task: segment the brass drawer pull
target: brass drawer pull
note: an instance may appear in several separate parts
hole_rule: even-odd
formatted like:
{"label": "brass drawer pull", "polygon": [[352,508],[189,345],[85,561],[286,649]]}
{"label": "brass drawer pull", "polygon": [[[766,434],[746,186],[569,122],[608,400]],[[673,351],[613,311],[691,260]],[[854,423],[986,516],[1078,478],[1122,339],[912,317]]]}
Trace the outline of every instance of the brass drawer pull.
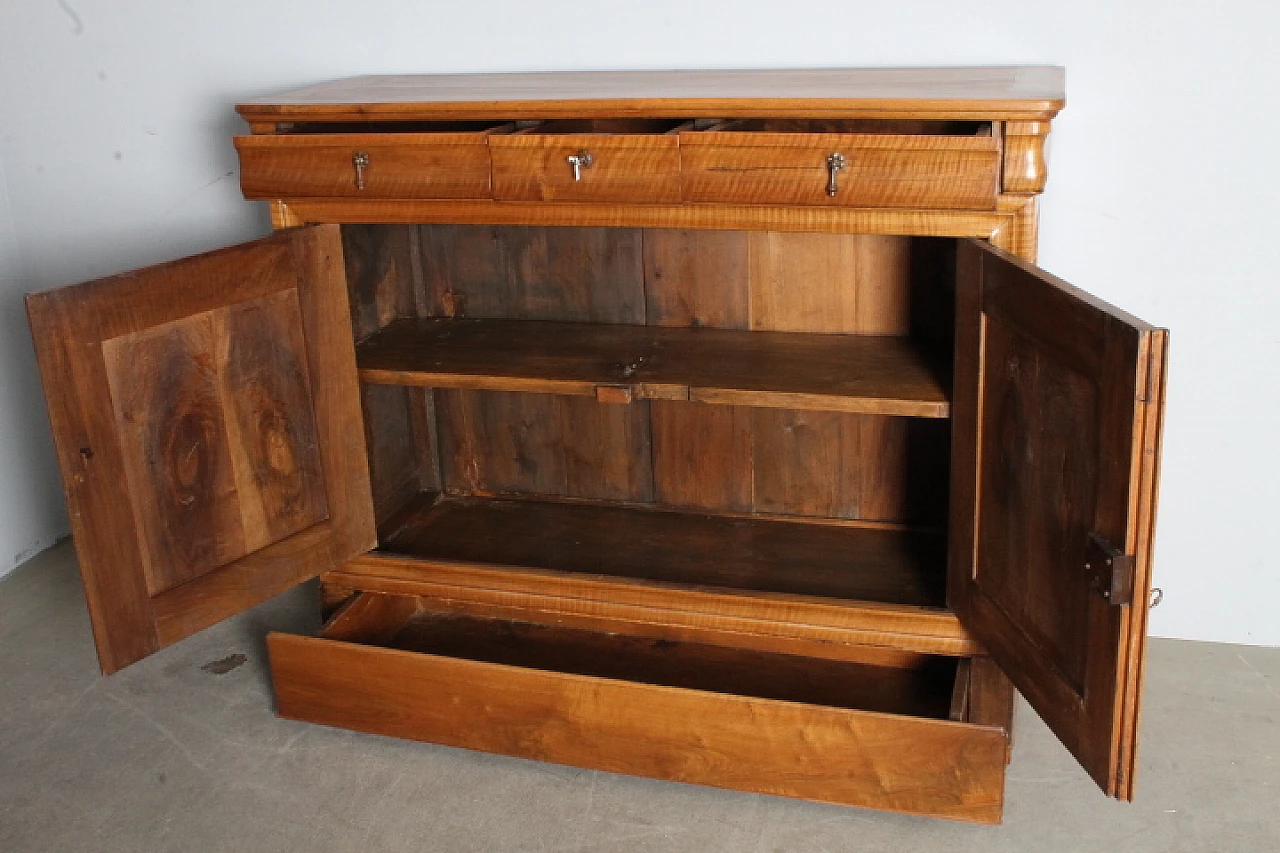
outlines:
{"label": "brass drawer pull", "polygon": [[847,167],[847,160],[843,154],[837,152],[829,155],[826,160],[828,171],[828,182],[826,191],[828,196],[834,197],[838,191],[837,178],[838,172]]}
{"label": "brass drawer pull", "polygon": [[572,170],[573,180],[578,183],[581,179],[581,169],[592,167],[594,160],[593,156],[586,150],[581,150],[576,153],[568,156],[566,159]]}
{"label": "brass drawer pull", "polygon": [[365,183],[364,171],[370,164],[370,158],[367,152],[360,151],[353,154],[352,161],[355,171],[355,185],[358,190],[365,190]]}

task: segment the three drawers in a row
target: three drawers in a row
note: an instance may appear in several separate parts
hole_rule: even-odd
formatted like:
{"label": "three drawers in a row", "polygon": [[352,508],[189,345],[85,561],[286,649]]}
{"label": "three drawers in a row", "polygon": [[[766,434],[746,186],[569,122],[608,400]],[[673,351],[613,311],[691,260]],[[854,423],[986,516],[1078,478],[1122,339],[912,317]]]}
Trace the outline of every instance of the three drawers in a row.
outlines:
{"label": "three drawers in a row", "polygon": [[553,120],[522,126],[512,123],[454,122],[366,128],[359,132],[296,132],[238,138],[242,188],[247,198],[492,199],[502,201],[759,204],[987,210],[995,208],[1001,150],[990,123],[758,119],[718,122],[647,119],[591,120]]}

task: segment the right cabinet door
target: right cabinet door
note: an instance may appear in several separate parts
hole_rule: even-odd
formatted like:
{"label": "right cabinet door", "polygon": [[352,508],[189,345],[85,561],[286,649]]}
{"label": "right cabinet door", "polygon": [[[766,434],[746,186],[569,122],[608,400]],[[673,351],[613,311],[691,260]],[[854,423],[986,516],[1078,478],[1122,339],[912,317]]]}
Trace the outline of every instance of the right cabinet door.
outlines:
{"label": "right cabinet door", "polygon": [[957,260],[956,335],[948,597],[960,620],[984,645],[1039,714],[1109,796],[1132,799],[1135,746],[1143,663],[1162,417],[1167,334],[982,241],[960,241]]}

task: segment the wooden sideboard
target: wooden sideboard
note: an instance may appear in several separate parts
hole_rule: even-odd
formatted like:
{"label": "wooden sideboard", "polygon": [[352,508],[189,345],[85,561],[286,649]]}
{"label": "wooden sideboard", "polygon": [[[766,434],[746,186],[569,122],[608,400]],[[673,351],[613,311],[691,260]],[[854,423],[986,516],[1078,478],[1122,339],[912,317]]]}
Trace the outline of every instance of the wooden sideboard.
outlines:
{"label": "wooden sideboard", "polygon": [[253,133],[236,139],[245,197],[269,202],[277,234],[252,243],[27,298],[101,665],[107,674],[314,576],[321,576],[327,620],[319,637],[268,637],[279,714],[328,725],[624,773],[984,823],[1001,819],[1015,685],[1109,796],[1132,798],[1168,336],[1034,267],[1045,136],[1063,103],[1061,69],[1037,67],[370,77],[324,84],[239,106]]}

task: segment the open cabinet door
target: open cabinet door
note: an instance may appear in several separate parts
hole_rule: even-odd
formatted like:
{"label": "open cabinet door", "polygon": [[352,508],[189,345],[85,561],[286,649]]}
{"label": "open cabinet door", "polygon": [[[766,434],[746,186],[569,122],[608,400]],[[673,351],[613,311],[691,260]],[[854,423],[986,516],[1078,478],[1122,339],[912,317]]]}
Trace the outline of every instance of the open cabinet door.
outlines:
{"label": "open cabinet door", "polygon": [[1161,426],[1166,334],[981,241],[960,241],[957,265],[957,310],[949,592],[952,607],[1059,738],[1109,795],[1131,800],[1140,688],[1142,677]]}
{"label": "open cabinet door", "polygon": [[340,238],[336,226],[295,230],[209,254],[28,297],[27,305],[102,671],[108,674],[373,548],[375,536]]}

